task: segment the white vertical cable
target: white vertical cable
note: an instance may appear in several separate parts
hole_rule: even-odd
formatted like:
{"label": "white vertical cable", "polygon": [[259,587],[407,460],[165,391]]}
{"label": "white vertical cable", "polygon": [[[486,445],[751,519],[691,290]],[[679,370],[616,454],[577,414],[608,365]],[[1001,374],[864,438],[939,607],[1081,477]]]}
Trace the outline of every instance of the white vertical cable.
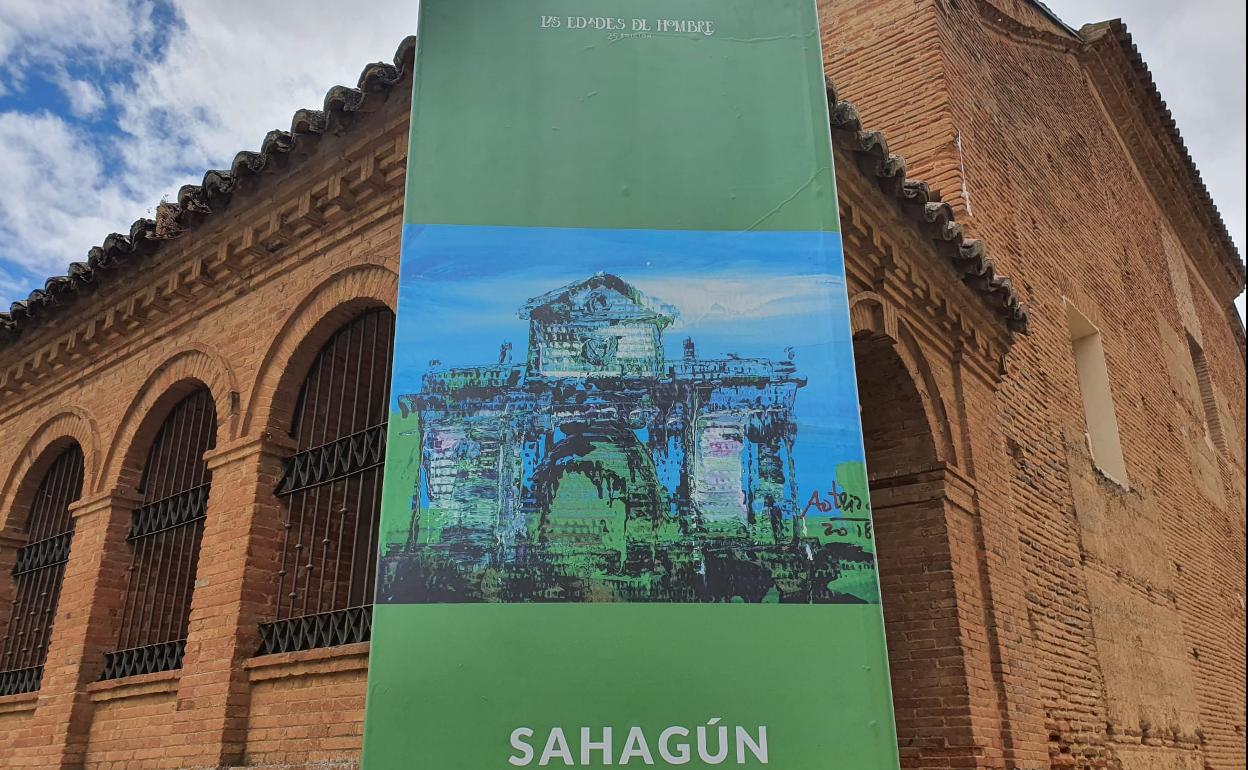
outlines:
{"label": "white vertical cable", "polygon": [[969,189],[967,184],[963,151],[960,132],[955,132],[955,142],[959,155],[959,159],[961,179],[961,190],[965,206],[965,210],[968,217],[973,216],[972,211]]}

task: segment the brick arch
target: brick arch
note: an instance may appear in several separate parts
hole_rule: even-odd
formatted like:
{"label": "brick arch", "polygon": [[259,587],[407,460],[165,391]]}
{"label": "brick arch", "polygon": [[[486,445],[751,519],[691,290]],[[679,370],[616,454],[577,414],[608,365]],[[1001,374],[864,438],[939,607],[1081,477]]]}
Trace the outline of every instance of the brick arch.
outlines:
{"label": "brick arch", "polygon": [[136,487],[149,444],[173,405],[197,387],[203,386],[209,389],[215,403],[218,422],[218,441],[237,437],[239,392],[236,375],[225,359],[210,348],[202,345],[177,353],[155,369],[133,399],[126,410],[104,458],[101,473],[97,476],[95,490]]}
{"label": "brick arch", "polygon": [[[902,768],[906,770],[934,770],[957,766],[978,766],[969,726],[972,698],[961,643],[961,627],[956,623],[958,592],[942,468],[948,453],[942,402],[927,361],[910,329],[898,318],[895,337],[863,331],[854,340],[865,450],[870,478],[872,506],[893,700]],[[931,725],[938,720],[957,721],[958,727],[949,729],[949,746],[931,740]],[[930,693],[940,690],[942,698],[932,699]]]}
{"label": "brick arch", "polygon": [[879,295],[874,292],[864,291],[854,295],[849,303],[849,309],[852,335],[857,338],[864,335],[896,338],[896,318],[894,309]]}
{"label": "brick arch", "polygon": [[922,416],[932,436],[936,453],[935,460],[956,461],[951,428],[945,403],[925,355],[906,321],[900,318],[891,304],[883,297],[873,292],[865,291],[854,295],[849,304],[850,321],[856,351],[869,351],[878,346],[890,347],[909,376],[914,396],[922,407]]}
{"label": "brick arch", "polygon": [[379,307],[395,308],[398,276],[392,269],[379,264],[355,265],[335,274],[310,291],[288,317],[259,366],[242,421],[241,435],[250,435],[255,431],[285,431],[289,426],[283,422],[293,411],[300,385],[319,350],[335,331],[362,311]]}
{"label": "brick arch", "polygon": [[897,337],[903,362],[916,380],[916,385],[920,398],[923,399],[930,426],[937,445],[939,460],[956,463],[955,451],[952,439],[952,429],[943,397],[933,374],[927,357],[923,352],[908,325],[903,321],[897,321]]}
{"label": "brick arch", "polygon": [[19,453],[0,490],[0,530],[13,527],[17,523],[14,518],[19,512],[24,516],[27,506],[22,503],[33,493],[33,487],[41,482],[44,473],[57,457],[75,441],[82,450],[84,469],[83,491],[89,490],[97,473],[100,460],[100,442],[98,428],[94,420],[86,411],[76,407],[69,407],[44,422],[31,436]]}
{"label": "brick arch", "polygon": [[876,477],[910,473],[934,466],[940,460],[939,437],[930,399],[926,396],[918,365],[906,348],[891,338],[880,336],[855,338],[854,348],[864,440],[870,477]]}

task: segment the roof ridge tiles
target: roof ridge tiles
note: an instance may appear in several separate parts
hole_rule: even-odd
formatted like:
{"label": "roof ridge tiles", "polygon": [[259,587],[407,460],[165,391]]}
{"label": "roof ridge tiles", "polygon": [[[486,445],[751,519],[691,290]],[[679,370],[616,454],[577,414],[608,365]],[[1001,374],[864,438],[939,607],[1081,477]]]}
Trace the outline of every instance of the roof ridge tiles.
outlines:
{"label": "roof ridge tiles", "polygon": [[[0,344],[15,340],[23,329],[80,293],[96,288],[108,273],[155,251],[161,242],[178,236],[225,206],[242,181],[262,174],[275,158],[291,154],[301,143],[348,127],[350,113],[361,111],[371,94],[385,94],[408,75],[414,65],[415,37],[407,36],[399,45],[391,63],[379,62],[364,66],[356,87],[338,85],[328,89],[321,109],[299,109],[293,114],[290,129],[268,131],[258,151],[241,151],[235,155],[228,170],[209,169],[198,184],[186,184],[177,191],[176,202],[163,201],[157,206],[155,219],[137,219],[126,234],[113,233],[88,251],[86,262],[71,262],[66,275],[49,277],[43,288],[32,291],[26,299],[13,302],[7,313],[0,312]],[[839,100],[834,87],[828,84],[827,95],[833,140],[857,155],[861,169],[876,176],[880,189],[912,213],[918,224],[936,243],[947,245],[950,264],[970,287],[980,293],[1011,332],[1027,333],[1028,314],[1007,278],[997,276],[981,242],[965,238],[951,208],[925,183],[907,178],[905,159],[890,153],[883,133],[864,130],[854,105]]]}
{"label": "roof ridge tiles", "polygon": [[968,286],[982,295],[1011,332],[1028,333],[1029,313],[1008,278],[998,275],[985,245],[979,240],[966,238],[961,224],[956,221],[954,209],[924,182],[906,178],[906,162],[902,157],[889,153],[886,138],[878,131],[864,131],[856,108],[851,103],[839,101],[835,87],[830,84],[826,88],[834,143],[857,154],[862,171],[875,175],[882,191],[894,197],[932,240],[945,245],[950,264]]}
{"label": "roof ridge tiles", "polygon": [[1201,208],[1215,230],[1212,234],[1222,249],[1223,267],[1236,278],[1242,291],[1245,281],[1245,266],[1244,261],[1208,188],[1188,148],[1170,108],[1161,93],[1149,68],[1124,21],[1119,18],[1084,25],[1079,31],[1080,37],[1092,48],[1105,37],[1117,42],[1128,55],[1128,61],[1144,92],[1158,113],[1158,118],[1188,172],[1188,176]]}

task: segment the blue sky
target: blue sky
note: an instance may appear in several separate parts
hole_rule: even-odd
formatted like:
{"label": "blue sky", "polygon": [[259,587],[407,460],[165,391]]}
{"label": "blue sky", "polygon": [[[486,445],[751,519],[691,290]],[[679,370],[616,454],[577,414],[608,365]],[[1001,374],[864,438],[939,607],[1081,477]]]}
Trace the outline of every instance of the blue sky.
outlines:
{"label": "blue sky", "polygon": [[[47,275],[59,274],[111,232],[126,232],[132,219],[151,215],[161,198],[172,198],[182,184],[198,182],[205,169],[226,167],[237,150],[256,149],[267,130],[287,127],[295,109],[320,106],[325,90],[337,83],[354,84],[364,63],[390,59],[399,40],[415,26],[416,0],[379,0],[365,5],[329,0],[0,0],[0,162],[7,183],[0,185],[0,307],[41,285]],[[1072,26],[1124,16],[1238,244],[1244,244],[1244,5],[1230,0],[1051,0],[1048,4]]]}
{"label": "blue sky", "polygon": [[785,360],[787,347],[793,347],[798,374],[809,381],[798,393],[795,414],[798,430],[794,454],[802,501],[816,488],[827,491],[838,463],[863,460],[858,424],[845,424],[843,415],[858,413],[839,236],[833,233],[765,232],[746,233],[408,225],[405,231],[393,395],[419,392],[421,378],[433,358],[448,366],[495,365],[502,341],[512,342],[514,361],[524,362],[529,326],[516,312],[528,300],[602,271],[616,275],[652,298],[677,309],[678,317],[663,333],[667,359],[680,359],[683,338],[693,338],[700,358],[751,357]]}
{"label": "blue sky", "polygon": [[339,0],[211,0],[0,0],[0,167],[5,168],[6,184],[0,187],[0,307],[41,285],[48,275],[64,273],[70,261],[80,261],[111,232],[127,232],[133,219],[151,216],[160,200],[174,198],[180,185],[199,182],[206,169],[227,167],[237,151],[257,149],[268,130],[289,127],[292,114],[301,107],[320,108],[326,91],[335,84],[354,85],[364,64],[390,60],[400,40],[415,26],[415,0],[384,0],[364,6]]}

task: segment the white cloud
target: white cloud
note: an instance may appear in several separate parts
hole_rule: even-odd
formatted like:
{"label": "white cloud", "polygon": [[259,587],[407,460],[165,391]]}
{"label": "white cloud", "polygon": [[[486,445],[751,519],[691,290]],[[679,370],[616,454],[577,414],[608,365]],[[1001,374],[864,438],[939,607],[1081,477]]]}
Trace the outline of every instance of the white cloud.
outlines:
{"label": "white cloud", "polygon": [[[91,68],[120,63],[135,67],[132,80],[107,87],[107,97],[93,84],[67,77],[59,84],[76,114],[97,115],[105,97],[120,106],[119,128],[125,133],[113,143],[93,143],[67,120],[44,115],[1,114],[0,161],[23,181],[0,186],[0,257],[36,275],[59,273],[111,231],[121,231],[184,183],[197,182],[204,168],[226,166],[239,149],[256,149],[269,128],[288,128],[291,115],[299,107],[318,107],[329,85],[354,84],[363,63],[389,59],[401,37],[415,29],[416,1],[381,0],[363,5],[332,0],[303,0],[294,6],[284,0],[172,0],[176,24],[160,53],[150,49],[157,32],[157,0],[0,0],[0,95],[19,89],[33,67],[62,72],[66,61]],[[1176,4],[1163,0],[1048,0],[1056,12],[1073,25],[1124,15],[1173,112],[1237,243],[1244,244],[1244,5],[1212,0]],[[27,288],[12,271],[0,275],[0,308]]]}
{"label": "white cloud", "polygon": [[414,30],[416,3],[406,0],[369,3],[364,24],[361,5],[334,0],[305,0],[296,7],[274,0],[177,0],[171,4],[176,20],[160,53],[143,47],[157,35],[154,0],[5,0],[0,20],[0,82],[11,91],[21,88],[32,68],[63,74],[66,61],[95,69],[120,64],[133,68],[131,78],[107,85],[107,94],[80,78],[52,75],[76,115],[97,115],[106,98],[118,106],[117,137],[96,142],[67,115],[4,113],[0,107],[0,161],[12,176],[0,190],[0,257],[15,268],[0,276],[0,307],[28,291],[17,269],[38,276],[63,273],[68,262],[80,260],[111,231],[126,232],[132,220],[147,215],[163,196],[172,198],[180,185],[198,182],[205,169],[227,167],[237,150],[256,150],[268,129],[289,128],[291,116],[300,107],[319,108],[330,85],[355,85],[362,66],[373,61],[389,61],[402,37]]}
{"label": "white cloud", "polygon": [[[105,162],[100,144],[66,118],[45,112],[27,113],[3,110],[0,102],[0,164],[8,177],[0,190],[0,280],[0,308],[42,283],[42,276],[64,273],[68,263],[85,259],[87,249],[113,231],[127,229],[129,221],[149,208],[110,182],[103,172]],[[153,38],[152,0],[5,0],[0,19],[0,98],[23,91],[33,80],[31,73],[41,72],[61,90],[74,116],[94,115],[104,104],[104,96],[94,84],[69,76],[67,64],[101,71],[105,65],[132,64],[145,52],[143,41]]]}
{"label": "white cloud", "polygon": [[3,12],[0,16],[0,75],[21,80],[21,68],[37,64],[58,64],[69,56],[77,63],[134,58],[143,48],[143,42],[152,37],[154,0],[5,0]]}
{"label": "white cloud", "polygon": [[121,146],[126,165],[145,174],[138,184],[149,188],[175,171],[225,166],[240,149],[256,149],[268,129],[289,127],[292,114],[300,107],[320,107],[326,90],[336,84],[354,85],[363,65],[372,61],[389,60],[401,38],[415,28],[416,3],[404,0],[368,4],[368,18],[389,20],[386,24],[361,23],[359,6],[332,0],[304,1],[293,13],[288,3],[226,0],[210,3],[184,0],[176,4],[183,22],[167,43],[168,56],[142,71],[132,87],[115,88],[113,96],[122,106],[121,125],[130,136]]}
{"label": "white cloud", "polygon": [[739,323],[787,317],[809,317],[828,312],[830,308],[829,284],[839,289],[840,280],[830,275],[786,276],[754,276],[743,278],[708,278],[702,275],[664,277],[658,280],[641,277],[631,282],[642,292],[677,309],[678,315],[673,330],[696,329],[724,323]]}
{"label": "white cloud", "polygon": [[[20,295],[29,288],[25,283],[15,278],[0,265],[0,297],[9,296],[15,297]],[[7,309],[7,305],[3,307]]]}
{"label": "white cloud", "polygon": [[71,111],[76,117],[83,118],[90,117],[99,111],[105,104],[104,94],[95,86],[84,80],[76,80],[65,75],[58,79],[59,84],[69,101]]}
{"label": "white cloud", "polygon": [[[59,117],[48,113],[32,114],[0,113],[0,168],[5,168],[5,184],[0,185],[0,253],[11,264],[39,275],[64,271],[67,262],[85,259],[87,248],[114,230],[125,229],[126,216],[135,212],[137,203],[106,182],[98,152],[84,134]],[[17,277],[10,275],[7,280],[0,279],[0,287],[7,293],[13,289]]]}

